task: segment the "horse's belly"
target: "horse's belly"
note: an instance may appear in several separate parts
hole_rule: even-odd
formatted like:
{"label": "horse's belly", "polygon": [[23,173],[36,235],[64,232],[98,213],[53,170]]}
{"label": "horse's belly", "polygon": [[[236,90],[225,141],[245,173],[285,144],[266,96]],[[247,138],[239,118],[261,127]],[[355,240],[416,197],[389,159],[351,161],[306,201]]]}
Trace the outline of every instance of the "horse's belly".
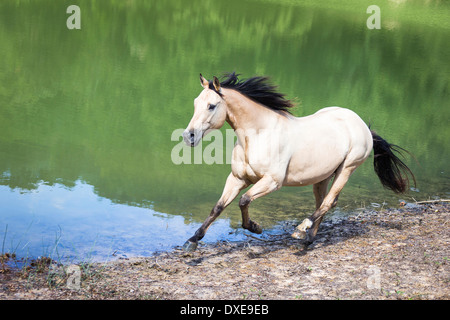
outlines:
{"label": "horse's belly", "polygon": [[314,170],[303,171],[287,170],[289,171],[286,175],[285,179],[283,183],[284,186],[304,186],[314,184],[322,181],[326,179],[332,175],[336,171],[340,164],[336,164],[336,165],[332,167],[322,168],[322,171],[317,168]]}
{"label": "horse's belly", "polygon": [[287,169],[285,179],[282,185],[291,186],[302,186],[314,184],[324,180],[332,175],[344,161],[346,156],[346,150],[320,150],[316,149],[311,151],[308,153],[300,153],[300,152],[292,157]]}

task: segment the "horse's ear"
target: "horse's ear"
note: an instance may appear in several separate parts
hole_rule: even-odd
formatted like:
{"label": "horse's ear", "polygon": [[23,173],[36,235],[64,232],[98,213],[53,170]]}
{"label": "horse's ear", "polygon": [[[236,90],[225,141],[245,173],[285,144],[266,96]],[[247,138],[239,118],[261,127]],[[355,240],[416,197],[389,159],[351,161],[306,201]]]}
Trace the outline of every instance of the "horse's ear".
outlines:
{"label": "horse's ear", "polygon": [[220,83],[217,77],[215,75],[213,79],[213,84],[216,91],[219,92],[220,92]]}
{"label": "horse's ear", "polygon": [[207,80],[203,77],[201,73],[200,74],[200,80],[202,87],[206,89],[207,87],[208,89],[209,84],[208,80]]}

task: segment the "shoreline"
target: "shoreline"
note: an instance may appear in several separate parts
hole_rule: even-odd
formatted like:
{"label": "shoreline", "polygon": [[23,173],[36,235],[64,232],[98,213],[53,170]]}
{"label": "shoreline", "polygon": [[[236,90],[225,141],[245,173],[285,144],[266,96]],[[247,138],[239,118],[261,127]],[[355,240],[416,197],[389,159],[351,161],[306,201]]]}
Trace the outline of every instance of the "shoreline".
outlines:
{"label": "shoreline", "polygon": [[105,263],[97,263],[63,266],[45,260],[23,269],[0,269],[0,299],[48,299],[52,300],[69,299],[90,299],[95,300],[112,299],[193,300],[259,300],[270,299],[293,300],[328,299],[417,299],[434,300],[450,298],[450,272],[449,268],[450,250],[450,203],[433,201],[377,211],[366,210],[344,217],[326,216],[320,227],[316,240],[313,245],[305,249],[301,241],[291,238],[289,232],[282,235],[269,235],[265,238],[249,235],[246,240],[238,242],[224,242],[202,245],[194,253],[186,253],[179,249],[158,253],[152,256],[110,261]]}

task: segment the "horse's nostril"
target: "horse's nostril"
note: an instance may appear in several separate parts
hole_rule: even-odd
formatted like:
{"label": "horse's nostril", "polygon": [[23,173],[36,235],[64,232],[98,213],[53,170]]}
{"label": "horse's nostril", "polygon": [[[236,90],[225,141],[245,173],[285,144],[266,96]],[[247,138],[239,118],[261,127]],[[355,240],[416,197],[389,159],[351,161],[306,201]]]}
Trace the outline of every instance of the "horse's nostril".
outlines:
{"label": "horse's nostril", "polygon": [[195,136],[195,134],[194,133],[190,133],[190,140],[191,146],[194,146]]}

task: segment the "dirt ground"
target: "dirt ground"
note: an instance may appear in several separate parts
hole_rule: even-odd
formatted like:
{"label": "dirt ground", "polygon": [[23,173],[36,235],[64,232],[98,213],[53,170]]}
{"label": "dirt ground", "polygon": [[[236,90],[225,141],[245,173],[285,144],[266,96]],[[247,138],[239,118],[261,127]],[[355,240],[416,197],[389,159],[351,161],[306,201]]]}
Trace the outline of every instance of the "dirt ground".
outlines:
{"label": "dirt ground", "polygon": [[0,299],[152,299],[173,300],[177,299],[200,300],[206,299],[221,300],[227,299],[238,300],[280,299],[284,300],[339,299],[418,299],[434,300],[450,298],[449,278],[449,240],[449,203],[429,203],[420,205],[411,204],[395,209],[376,211],[367,210],[356,212],[347,218],[328,217],[322,224],[314,244],[306,249],[299,241],[289,236],[295,225],[287,225],[285,236],[249,236],[247,241],[236,243],[226,242],[200,246],[195,253],[186,253],[179,249],[149,257],[129,259],[97,264],[83,264],[76,266],[59,266],[49,261],[35,261],[34,265],[19,269],[7,267],[12,257],[4,255],[0,265]]}

